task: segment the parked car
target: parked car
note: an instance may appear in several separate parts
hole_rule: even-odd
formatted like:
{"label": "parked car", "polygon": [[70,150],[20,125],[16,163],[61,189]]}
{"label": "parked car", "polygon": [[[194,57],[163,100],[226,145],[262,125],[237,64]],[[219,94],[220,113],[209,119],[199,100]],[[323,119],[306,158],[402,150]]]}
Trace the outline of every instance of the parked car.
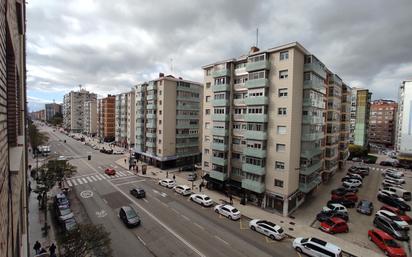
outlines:
{"label": "parked car", "polygon": [[192,194],[192,191],[190,187],[186,185],[179,185],[174,187],[174,191],[184,196],[186,196]]}
{"label": "parked car", "polygon": [[342,219],[348,222],[349,218],[348,214],[343,212],[327,211],[322,210],[322,211],[317,214],[316,219],[320,222],[326,221],[326,220],[330,218],[337,217]]}
{"label": "parked car", "polygon": [[406,212],[398,208],[391,206],[387,205],[383,205],[380,209],[381,210],[387,210],[398,215],[401,219],[405,221],[409,224],[412,224],[412,218],[404,213]]}
{"label": "parked car", "polygon": [[383,190],[386,190],[392,193],[397,195],[397,196],[402,198],[406,201],[410,201],[412,197],[411,196],[411,192],[407,191],[407,190],[396,187],[390,186],[392,187],[384,187]]}
{"label": "parked car", "polygon": [[397,179],[386,176],[385,176],[383,181],[387,181],[385,182],[390,183],[396,185],[401,185],[405,183],[405,180],[401,178],[402,179]]}
{"label": "parked car", "polygon": [[373,203],[367,200],[360,200],[357,206],[357,212],[368,215],[371,215],[373,211],[374,207],[373,208]]}
{"label": "parked car", "polygon": [[204,206],[208,207],[213,205],[213,200],[208,196],[204,194],[193,194],[190,196],[190,200],[191,200],[203,206]]}
{"label": "parked car", "polygon": [[328,206],[323,207],[323,210],[326,211],[332,211],[345,213],[347,214],[348,212],[346,207],[341,204],[333,203],[329,204],[326,205]]}
{"label": "parked car", "polygon": [[363,182],[363,178],[360,174],[352,173],[348,172],[346,176],[344,177],[347,177],[357,179]]}
{"label": "parked car", "polygon": [[382,194],[378,194],[378,200],[384,203],[397,208],[404,211],[410,211],[411,209],[411,207],[407,204],[405,202],[402,198],[395,197],[391,197],[393,196],[387,194],[381,193]]}
{"label": "parked car", "polygon": [[327,202],[327,205],[334,204],[340,204],[346,207],[347,208],[354,208],[356,206],[356,202],[352,201],[353,200],[343,199],[344,198],[340,199],[330,200]]}
{"label": "parked car", "polygon": [[105,174],[108,174],[106,175],[112,176],[116,175],[116,171],[112,168],[108,168],[105,170]]}
{"label": "parked car", "polygon": [[402,189],[403,189],[403,186],[401,184],[397,184],[397,183],[391,180],[385,179],[384,179],[381,184],[384,187],[396,187]]}
{"label": "parked car", "polygon": [[65,220],[69,219],[74,217],[74,215],[71,210],[70,207],[66,206],[61,206],[56,208],[56,215],[58,218],[59,222],[64,223]]}
{"label": "parked car", "polygon": [[388,180],[392,180],[397,184],[405,184],[405,179],[400,177],[399,178],[394,175],[391,173],[387,173],[386,175],[385,173],[384,179]]}
{"label": "parked car", "polygon": [[351,159],[353,160],[351,161],[356,162],[362,162],[363,160],[361,158],[355,157]]}
{"label": "parked car", "polygon": [[385,189],[379,189],[378,193],[377,194],[378,198],[380,196],[378,195],[384,196],[388,196],[399,199],[399,200],[404,201],[402,197],[400,197],[395,193]]}
{"label": "parked car", "polygon": [[133,227],[138,226],[142,223],[141,222],[140,218],[135,210],[130,206],[124,206],[120,208],[119,212],[119,216],[120,218],[127,227]]}
{"label": "parked car", "polygon": [[188,165],[184,166],[178,169],[181,171],[195,171],[195,166],[193,165]]}
{"label": "parked car", "polygon": [[65,206],[69,207],[70,204],[69,201],[66,196],[63,192],[59,192],[61,193],[57,193],[54,198],[54,202],[56,206],[56,207]]}
{"label": "parked car", "polygon": [[345,189],[351,192],[354,192],[355,193],[359,191],[359,187],[352,184],[349,184],[345,182],[342,185]]}
{"label": "parked car", "polygon": [[405,257],[407,256],[405,252],[401,246],[394,240],[394,238],[385,232],[379,229],[375,229],[368,230],[368,239],[377,245],[380,249],[384,251],[385,255],[391,257]]}
{"label": "parked car", "polygon": [[165,178],[167,179],[163,179],[159,180],[158,184],[165,187],[170,188],[172,188],[176,186],[176,182],[172,179]]}
{"label": "parked car", "polygon": [[398,226],[393,222],[391,222],[384,218],[379,216],[375,216],[373,223],[375,227],[376,227],[386,232],[391,235],[397,239],[402,241],[406,241],[409,240],[408,232]]}
{"label": "parked car", "polygon": [[382,176],[389,175],[396,178],[400,178],[404,177],[404,173],[401,171],[399,171],[395,169],[386,169],[386,170],[382,172]]}
{"label": "parked car", "polygon": [[124,151],[122,150],[114,150],[113,153],[115,155],[119,155],[124,154]]}
{"label": "parked car", "polygon": [[404,221],[396,214],[387,210],[380,210],[374,215],[387,219],[387,220],[395,223],[401,228],[405,230],[409,230],[409,224],[405,221]]}
{"label": "parked car", "polygon": [[317,238],[307,238],[297,237],[293,242],[293,248],[294,248],[300,253],[304,253],[310,256],[329,256],[338,257],[342,256],[342,251],[340,247]]}
{"label": "parked car", "polygon": [[357,202],[358,201],[358,197],[355,193],[349,192],[348,193],[339,195],[340,194],[332,194],[331,196],[331,200],[341,200],[341,199],[353,201],[353,202]]}
{"label": "parked car", "polygon": [[104,147],[101,149],[100,150],[101,153],[109,154],[113,154],[113,149],[106,149]]}
{"label": "parked car", "polygon": [[333,195],[337,195],[342,196],[348,193],[352,193],[352,191],[350,191],[343,187],[339,187],[339,188],[332,190],[331,193]]}
{"label": "parked car", "polygon": [[239,210],[232,206],[227,204],[219,204],[214,207],[214,211],[232,220],[237,220],[241,218],[241,215]]}
{"label": "parked car", "polygon": [[273,223],[269,221],[257,219],[254,219],[249,222],[249,226],[251,230],[256,231],[263,234],[267,236],[273,240],[280,240],[282,239],[286,236],[282,227]]}
{"label": "parked car", "polygon": [[354,179],[349,179],[343,182],[342,183],[342,184],[345,188],[345,184],[348,187],[360,187],[362,186],[362,182],[360,180]]}
{"label": "parked car", "polygon": [[195,181],[197,179],[197,175],[194,171],[193,173],[189,173],[187,177],[187,180],[190,181]]}
{"label": "parked car", "polygon": [[320,229],[325,232],[328,233],[334,234],[335,233],[345,233],[349,232],[349,228],[346,222],[342,219],[335,217],[333,218],[328,219],[325,221],[320,223]]}
{"label": "parked car", "polygon": [[73,216],[72,218],[67,219],[63,221],[63,229],[66,231],[70,231],[76,228],[77,224],[77,223]]}
{"label": "parked car", "polygon": [[379,164],[379,165],[384,166],[392,166],[392,162],[386,161],[381,161]]}
{"label": "parked car", "polygon": [[137,187],[138,188],[134,188],[130,190],[130,194],[137,198],[145,198],[145,190],[141,188]]}

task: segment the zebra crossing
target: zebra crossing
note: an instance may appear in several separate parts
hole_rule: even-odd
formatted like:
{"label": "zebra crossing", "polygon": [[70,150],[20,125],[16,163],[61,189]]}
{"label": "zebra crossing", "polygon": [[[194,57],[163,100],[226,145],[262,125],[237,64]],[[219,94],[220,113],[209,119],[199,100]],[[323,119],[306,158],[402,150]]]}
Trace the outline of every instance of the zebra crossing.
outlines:
{"label": "zebra crossing", "polygon": [[76,177],[70,178],[66,180],[66,182],[69,187],[73,187],[79,185],[95,182],[97,182],[103,180],[118,178],[126,177],[132,175],[133,175],[133,173],[129,171],[118,171],[117,170],[116,175],[112,176],[102,173],[103,174],[98,173],[86,176]]}

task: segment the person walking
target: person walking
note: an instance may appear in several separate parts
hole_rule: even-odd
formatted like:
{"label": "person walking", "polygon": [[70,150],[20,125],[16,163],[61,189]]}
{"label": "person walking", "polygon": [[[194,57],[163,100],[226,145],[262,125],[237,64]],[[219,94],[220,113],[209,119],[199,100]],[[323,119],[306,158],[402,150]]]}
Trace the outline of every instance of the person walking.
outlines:
{"label": "person walking", "polygon": [[201,182],[199,185],[199,192],[201,192],[203,185]]}
{"label": "person walking", "polygon": [[229,195],[230,205],[233,205],[233,200],[232,195]]}
{"label": "person walking", "polygon": [[49,247],[50,257],[56,257],[56,252],[55,254],[56,250],[56,247],[54,243],[51,243],[53,244]]}
{"label": "person walking", "polygon": [[173,175],[173,179],[175,182],[176,178],[175,175]]}
{"label": "person walking", "polygon": [[39,254],[40,253],[41,245],[39,241],[36,241],[36,242],[33,247],[33,249],[34,249],[36,254]]}

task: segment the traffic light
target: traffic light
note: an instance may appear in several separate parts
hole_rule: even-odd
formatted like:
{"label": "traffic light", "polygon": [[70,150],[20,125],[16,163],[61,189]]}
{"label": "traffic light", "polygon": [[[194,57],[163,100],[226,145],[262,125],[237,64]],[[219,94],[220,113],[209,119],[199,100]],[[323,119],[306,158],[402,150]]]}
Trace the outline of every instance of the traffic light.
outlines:
{"label": "traffic light", "polygon": [[88,155],[88,159],[90,162],[91,158],[91,155]]}

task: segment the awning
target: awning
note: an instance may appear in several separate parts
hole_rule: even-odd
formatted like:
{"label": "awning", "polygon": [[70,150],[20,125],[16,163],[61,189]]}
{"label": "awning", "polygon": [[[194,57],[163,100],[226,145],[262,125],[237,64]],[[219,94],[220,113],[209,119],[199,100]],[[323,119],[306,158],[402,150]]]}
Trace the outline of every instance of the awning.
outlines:
{"label": "awning", "polygon": [[209,182],[220,185],[225,185],[225,182],[223,181],[218,180],[211,177],[210,176],[209,174],[206,174],[202,177],[208,182]]}

